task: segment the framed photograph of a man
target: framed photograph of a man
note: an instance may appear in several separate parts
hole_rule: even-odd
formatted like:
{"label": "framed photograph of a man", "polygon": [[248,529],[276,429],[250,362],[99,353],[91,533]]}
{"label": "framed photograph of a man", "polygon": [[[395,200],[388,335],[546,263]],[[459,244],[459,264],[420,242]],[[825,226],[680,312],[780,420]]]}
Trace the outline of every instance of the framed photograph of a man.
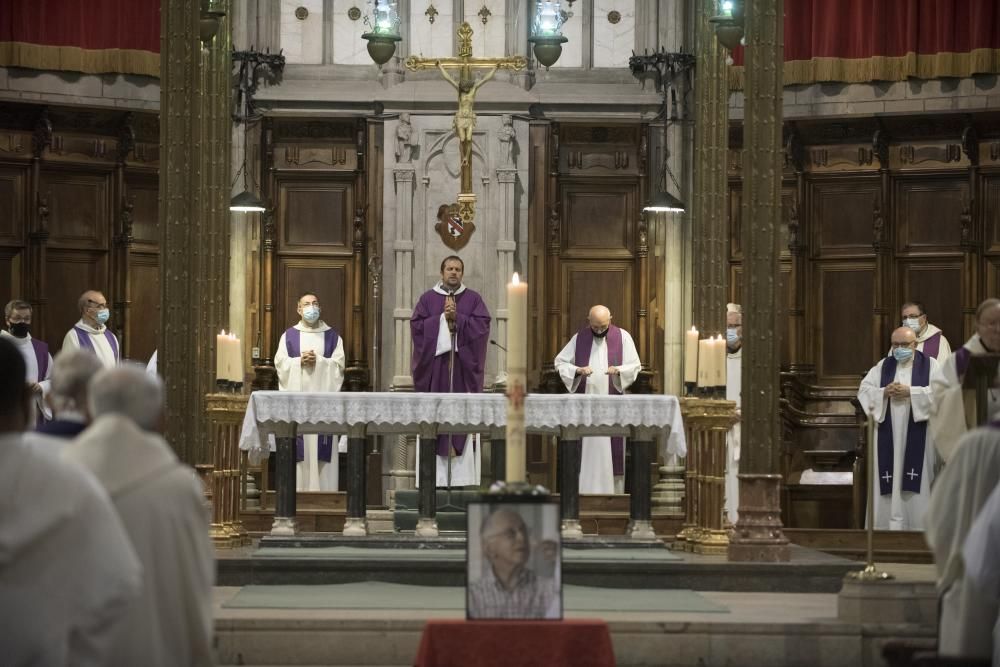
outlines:
{"label": "framed photograph of a man", "polygon": [[466,590],[466,615],[468,619],[547,619],[558,620],[562,618],[561,559],[561,540],[558,504],[542,499],[522,497],[510,500],[494,497],[468,504]]}

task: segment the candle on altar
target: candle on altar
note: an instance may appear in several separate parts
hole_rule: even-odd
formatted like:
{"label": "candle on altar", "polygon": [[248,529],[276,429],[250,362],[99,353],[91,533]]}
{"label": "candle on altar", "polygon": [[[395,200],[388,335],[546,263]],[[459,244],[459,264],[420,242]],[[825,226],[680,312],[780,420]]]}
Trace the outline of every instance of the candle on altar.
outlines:
{"label": "candle on altar", "polygon": [[711,352],[711,339],[707,338],[698,340],[697,384],[699,388],[711,386],[713,375],[712,365],[713,359]]}
{"label": "candle on altar", "polygon": [[507,371],[506,459],[506,479],[508,483],[526,481],[525,420],[524,406],[526,393],[527,355],[527,310],[528,284],[520,281],[518,274],[514,272],[511,283],[507,284],[507,306],[508,310],[506,351]]}
{"label": "candle on altar", "polygon": [[233,333],[229,333],[230,341],[229,380],[236,383],[242,383],[244,379],[242,349],[242,341]]}
{"label": "candle on altar", "polygon": [[698,351],[699,333],[696,327],[692,326],[690,330],[685,332],[684,361],[684,381],[687,383],[696,383],[698,378]]}
{"label": "candle on altar", "polygon": [[721,334],[716,337],[714,350],[715,356],[713,364],[714,378],[713,385],[717,387],[725,387],[727,373],[726,340]]}
{"label": "candle on altar", "polygon": [[216,336],[216,381],[222,381],[227,380],[227,367],[226,369],[228,343],[227,342],[227,335],[224,329]]}

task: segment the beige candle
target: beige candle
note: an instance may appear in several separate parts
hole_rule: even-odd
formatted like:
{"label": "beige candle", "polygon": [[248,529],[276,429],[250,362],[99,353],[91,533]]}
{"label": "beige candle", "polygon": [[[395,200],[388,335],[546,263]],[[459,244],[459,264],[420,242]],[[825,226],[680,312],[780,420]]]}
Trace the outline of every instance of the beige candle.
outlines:
{"label": "beige candle", "polygon": [[697,384],[699,388],[710,386],[713,378],[712,365],[713,358],[711,352],[711,339],[706,338],[698,341]]}
{"label": "beige candle", "polygon": [[698,352],[699,332],[693,325],[690,330],[685,332],[684,363],[684,381],[687,383],[696,383],[698,376]]}
{"label": "beige candle", "polygon": [[726,340],[720,333],[715,340],[715,354],[713,366],[714,374],[714,386],[723,388],[726,384],[726,376],[727,372],[726,365],[727,361],[726,354]]}
{"label": "beige candle", "polygon": [[513,273],[512,283],[507,285],[507,304],[508,310],[506,351],[507,371],[506,459],[506,479],[508,483],[526,481],[526,458],[524,405],[526,394],[527,349],[527,311],[528,285],[520,281],[517,273]]}
{"label": "beige candle", "polygon": [[223,329],[216,337],[216,380],[227,380],[226,369],[226,333]]}

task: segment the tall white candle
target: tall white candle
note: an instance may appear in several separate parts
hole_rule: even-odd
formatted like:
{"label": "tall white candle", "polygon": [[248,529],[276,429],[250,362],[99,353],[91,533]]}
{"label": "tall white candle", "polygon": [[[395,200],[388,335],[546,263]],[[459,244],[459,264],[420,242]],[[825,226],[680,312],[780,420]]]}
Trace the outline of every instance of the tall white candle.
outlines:
{"label": "tall white candle", "polygon": [[725,387],[727,378],[727,369],[726,342],[725,338],[720,333],[717,337],[715,345],[715,353],[714,368],[715,378],[714,385],[718,387]]}
{"label": "tall white candle", "polygon": [[712,379],[712,367],[711,340],[707,338],[698,341],[697,383],[698,387],[707,387],[711,386]]}
{"label": "tall white candle", "polygon": [[216,380],[227,380],[226,365],[226,333],[223,329],[216,337]]}
{"label": "tall white candle", "polygon": [[512,282],[507,285],[507,301],[508,311],[506,353],[507,367],[506,467],[506,479],[508,483],[526,481],[526,456],[524,403],[527,392],[526,380],[527,372],[527,315],[528,284],[520,281],[517,273],[513,273]]}
{"label": "tall white candle", "polygon": [[698,374],[698,350],[699,332],[693,325],[690,330],[685,332],[684,363],[684,381],[687,383],[697,383]]}

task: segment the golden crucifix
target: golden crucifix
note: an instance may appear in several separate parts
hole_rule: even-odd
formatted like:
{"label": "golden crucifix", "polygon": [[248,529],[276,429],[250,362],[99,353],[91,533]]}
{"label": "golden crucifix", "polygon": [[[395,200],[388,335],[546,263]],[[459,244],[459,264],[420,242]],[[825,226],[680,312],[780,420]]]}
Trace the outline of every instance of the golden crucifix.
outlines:
{"label": "golden crucifix", "polygon": [[[527,64],[525,57],[519,56],[496,58],[472,58],[472,27],[465,21],[457,31],[459,39],[458,57],[426,58],[411,56],[404,62],[408,70],[414,71],[437,68],[447,82],[458,91],[458,108],[454,120],[454,128],[460,143],[461,167],[461,185],[459,197],[459,215],[466,224],[474,220],[476,198],[472,190],[472,151],[473,131],[476,125],[474,106],[475,96],[481,86],[491,79],[498,69],[523,70]],[[487,74],[477,78],[474,74],[474,69],[487,69]],[[457,78],[451,75],[448,70],[458,70]]]}

